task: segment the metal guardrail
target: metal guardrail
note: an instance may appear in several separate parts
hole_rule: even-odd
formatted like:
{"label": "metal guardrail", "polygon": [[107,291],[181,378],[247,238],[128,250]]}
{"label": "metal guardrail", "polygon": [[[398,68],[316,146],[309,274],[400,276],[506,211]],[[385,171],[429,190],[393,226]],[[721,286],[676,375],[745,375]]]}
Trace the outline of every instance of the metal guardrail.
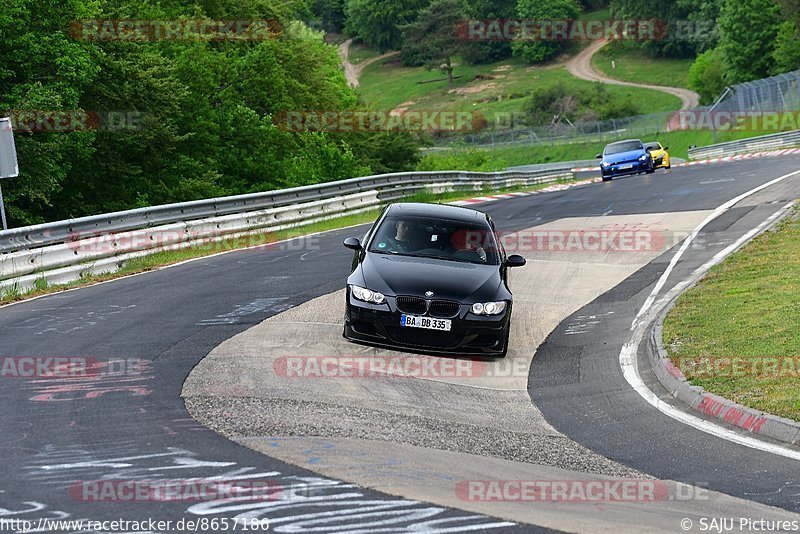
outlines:
{"label": "metal guardrail", "polygon": [[573,175],[564,164],[564,168],[533,171],[509,171],[493,173],[451,172],[399,173],[366,177],[270,192],[219,198],[132,210],[20,228],[0,232],[0,288],[11,287],[24,292],[43,279],[50,283],[64,283],[87,275],[117,270],[128,259],[162,250],[172,250],[260,233],[275,231],[378,208],[383,204],[410,196],[423,190],[437,193],[462,190],[477,191],[550,182]]}
{"label": "metal guardrail", "polygon": [[566,168],[570,169],[574,168],[595,166],[599,167],[599,162],[596,158],[589,160],[578,160],[567,162],[547,163],[526,165],[513,167],[510,167],[506,170],[521,171],[527,171],[531,172],[538,171],[553,171],[562,170]]}
{"label": "metal guardrail", "polygon": [[93,236],[177,222],[278,207],[324,199],[377,189],[382,200],[390,200],[411,194],[427,185],[444,182],[494,181],[542,176],[561,170],[568,171],[571,166],[564,164],[546,170],[485,173],[456,171],[438,172],[413,172],[376,175],[280,190],[179,203],[122,211],[0,231],[0,253],[72,241],[79,237]]}
{"label": "metal guardrail", "polygon": [[800,129],[788,132],[784,132],[717,144],[691,149],[687,152],[690,159],[702,159],[731,156],[744,153],[793,147],[800,145]]}

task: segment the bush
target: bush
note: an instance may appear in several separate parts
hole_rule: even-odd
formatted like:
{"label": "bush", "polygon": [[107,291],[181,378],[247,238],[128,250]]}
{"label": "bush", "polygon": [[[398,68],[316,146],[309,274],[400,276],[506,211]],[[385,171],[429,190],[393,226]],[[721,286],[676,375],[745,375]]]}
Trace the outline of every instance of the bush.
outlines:
{"label": "bush", "polygon": [[700,104],[711,104],[725,88],[725,77],[726,67],[724,63],[723,55],[719,47],[700,54],[691,66],[688,75],[688,83],[689,87],[700,95]]}
{"label": "bush", "polygon": [[524,108],[528,125],[533,126],[544,126],[556,122],[582,122],[620,118],[635,115],[639,112],[634,102],[627,98],[615,96],[607,90],[606,86],[596,82],[590,90],[583,90],[567,89],[564,84],[559,83],[551,86],[538,87],[532,91],[528,101]]}
{"label": "bush", "polygon": [[776,40],[773,56],[775,64],[772,69],[772,74],[778,74],[794,70],[800,68],[800,35],[796,23],[792,21],[785,21],[780,26]]}
{"label": "bush", "polygon": [[[572,0],[519,0],[517,6],[517,15],[520,19],[539,20],[571,20],[576,19],[579,13],[579,6]],[[565,48],[566,42],[560,42],[534,39],[530,40],[521,39],[513,41],[512,48],[514,55],[532,63],[541,63],[554,57]]]}

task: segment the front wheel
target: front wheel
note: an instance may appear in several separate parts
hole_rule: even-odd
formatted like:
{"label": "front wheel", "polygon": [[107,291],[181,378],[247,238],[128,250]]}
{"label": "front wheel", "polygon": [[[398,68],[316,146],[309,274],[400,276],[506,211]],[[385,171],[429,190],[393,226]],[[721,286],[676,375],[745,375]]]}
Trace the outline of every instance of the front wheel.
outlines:
{"label": "front wheel", "polygon": [[655,172],[655,167],[653,163],[652,162],[649,168],[646,172],[646,174],[651,174]]}
{"label": "front wheel", "polygon": [[606,182],[607,181],[611,181],[612,179],[612,177],[608,176],[602,176],[602,181]]}

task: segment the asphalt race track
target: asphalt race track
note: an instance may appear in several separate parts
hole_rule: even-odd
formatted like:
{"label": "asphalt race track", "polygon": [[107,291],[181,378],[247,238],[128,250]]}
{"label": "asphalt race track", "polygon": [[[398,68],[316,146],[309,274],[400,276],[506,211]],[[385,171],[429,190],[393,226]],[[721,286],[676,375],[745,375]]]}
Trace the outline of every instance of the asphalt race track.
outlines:
{"label": "asphalt race track", "polygon": [[[653,520],[653,531],[682,531],[675,519],[686,506],[698,514],[707,503],[676,503],[655,509],[626,509],[623,517],[612,507],[564,505],[538,508],[535,516],[503,504],[460,502],[453,487],[466,477],[509,478],[527,464],[537,476],[652,477],[707,488],[714,496],[708,509],[792,516],[800,509],[800,467],[796,460],[734,444],[674,421],[648,405],[624,380],[619,364],[620,349],[630,335],[630,324],[664,270],[680,238],[720,204],[759,185],[800,168],[800,157],[785,157],[683,168],[480,205],[492,215],[501,232],[520,232],[539,227],[579,229],[594,224],[667,226],[662,247],[646,256],[624,255],[590,261],[590,267],[543,254],[526,253],[532,268],[520,280],[519,298],[531,307],[514,318],[518,338],[512,360],[526,362],[525,374],[498,384],[472,384],[407,379],[349,383],[295,382],[294,388],[257,373],[269,358],[290,353],[280,349],[310,330],[331,348],[339,310],[335,307],[349,269],[351,255],[340,243],[345,236],[363,234],[364,228],[345,229],[270,246],[209,257],[160,270],[0,308],[0,358],[79,357],[97,361],[97,372],[74,378],[14,378],[5,372],[0,383],[3,458],[0,491],[0,519],[145,519],[266,518],[275,532],[576,531],[610,530],[614,520],[625,525],[629,514],[640,527]],[[212,478],[220,480],[271,480],[282,488],[281,499],[187,502],[96,500],[80,492],[82,481]],[[800,179],[793,177],[749,197],[707,226],[670,276],[666,289],[799,195]],[[427,462],[437,464],[442,475],[436,484],[423,476],[415,484],[395,479],[416,464],[422,474]],[[654,391],[662,391],[641,360],[642,377]],[[536,303],[540,287],[553,288],[552,302]],[[236,443],[194,421],[181,395],[197,418],[234,439]],[[248,340],[268,345],[247,356]],[[174,526],[136,532],[179,532]],[[122,364],[123,376],[105,371]],[[335,459],[350,458],[351,464],[335,466]],[[411,397],[421,399],[418,407],[406,405]],[[436,399],[460,399],[456,407]],[[374,468],[359,472],[357,460]],[[308,454],[310,439],[320,448]],[[568,302],[555,299],[580,295]]]}

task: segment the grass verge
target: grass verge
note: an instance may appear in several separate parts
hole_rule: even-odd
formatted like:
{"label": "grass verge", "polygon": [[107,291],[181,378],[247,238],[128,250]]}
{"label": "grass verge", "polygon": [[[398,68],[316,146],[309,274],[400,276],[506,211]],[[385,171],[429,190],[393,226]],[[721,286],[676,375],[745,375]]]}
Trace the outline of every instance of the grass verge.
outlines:
{"label": "grass verge", "polygon": [[800,300],[800,209],[795,209],[794,213],[774,229],[761,235],[713,269],[693,288],[680,297],[664,321],[663,342],[672,360],[692,383],[721,396],[759,410],[800,421],[800,331],[797,327],[798,307]]}
{"label": "grass verge", "polygon": [[364,61],[380,55],[378,51],[367,46],[361,43],[354,43],[350,46],[348,59],[354,66]]}
{"label": "grass verge", "polygon": [[[173,250],[165,250],[127,260],[118,271],[86,276],[68,283],[51,285],[43,278],[37,279],[33,288],[24,292],[13,286],[0,292],[0,305],[27,299],[144,272],[188,260],[243,248],[268,245],[292,238],[371,222],[375,220],[381,210],[377,209],[358,214],[345,216],[293,228],[272,232],[266,232]],[[456,192],[440,194],[426,193],[418,193],[403,200],[417,202],[443,202],[471,198],[485,193],[498,192],[531,191],[541,189],[555,183],[568,183],[574,180],[560,180],[546,184],[507,188],[497,191],[486,189],[482,192]]]}
{"label": "grass verge", "polygon": [[[653,58],[640,48],[640,44],[629,41],[618,41],[610,44],[596,53],[592,59],[592,66],[597,70],[612,78],[620,80],[644,84],[688,88],[688,71],[694,60],[688,59]],[[611,68],[613,60],[615,68]]]}
{"label": "grass verge", "polygon": [[[593,159],[597,153],[601,152],[605,143],[580,143],[526,146],[499,146],[492,148],[467,148],[479,152],[486,152],[483,159],[493,159],[500,160],[512,167],[521,165]],[[668,132],[642,137],[642,142],[659,141],[664,145],[669,147],[670,156],[688,160],[688,150],[691,145],[703,146],[713,144],[712,132],[697,130]],[[717,132],[717,143],[759,136],[774,132],[733,131],[729,132]],[[451,150],[438,150],[425,153],[434,157],[450,157]],[[463,146],[452,150],[464,150]]]}
{"label": "grass verge", "polygon": [[428,192],[419,192],[403,200],[410,202],[417,202],[440,203],[447,202],[480,196],[502,193],[537,191],[556,184],[564,184],[573,183],[585,180],[587,178],[570,178],[568,179],[559,179],[555,181],[531,186],[518,186],[496,190],[489,188],[485,188],[481,191],[474,191],[467,195],[462,192],[453,192],[440,194],[436,194]]}

